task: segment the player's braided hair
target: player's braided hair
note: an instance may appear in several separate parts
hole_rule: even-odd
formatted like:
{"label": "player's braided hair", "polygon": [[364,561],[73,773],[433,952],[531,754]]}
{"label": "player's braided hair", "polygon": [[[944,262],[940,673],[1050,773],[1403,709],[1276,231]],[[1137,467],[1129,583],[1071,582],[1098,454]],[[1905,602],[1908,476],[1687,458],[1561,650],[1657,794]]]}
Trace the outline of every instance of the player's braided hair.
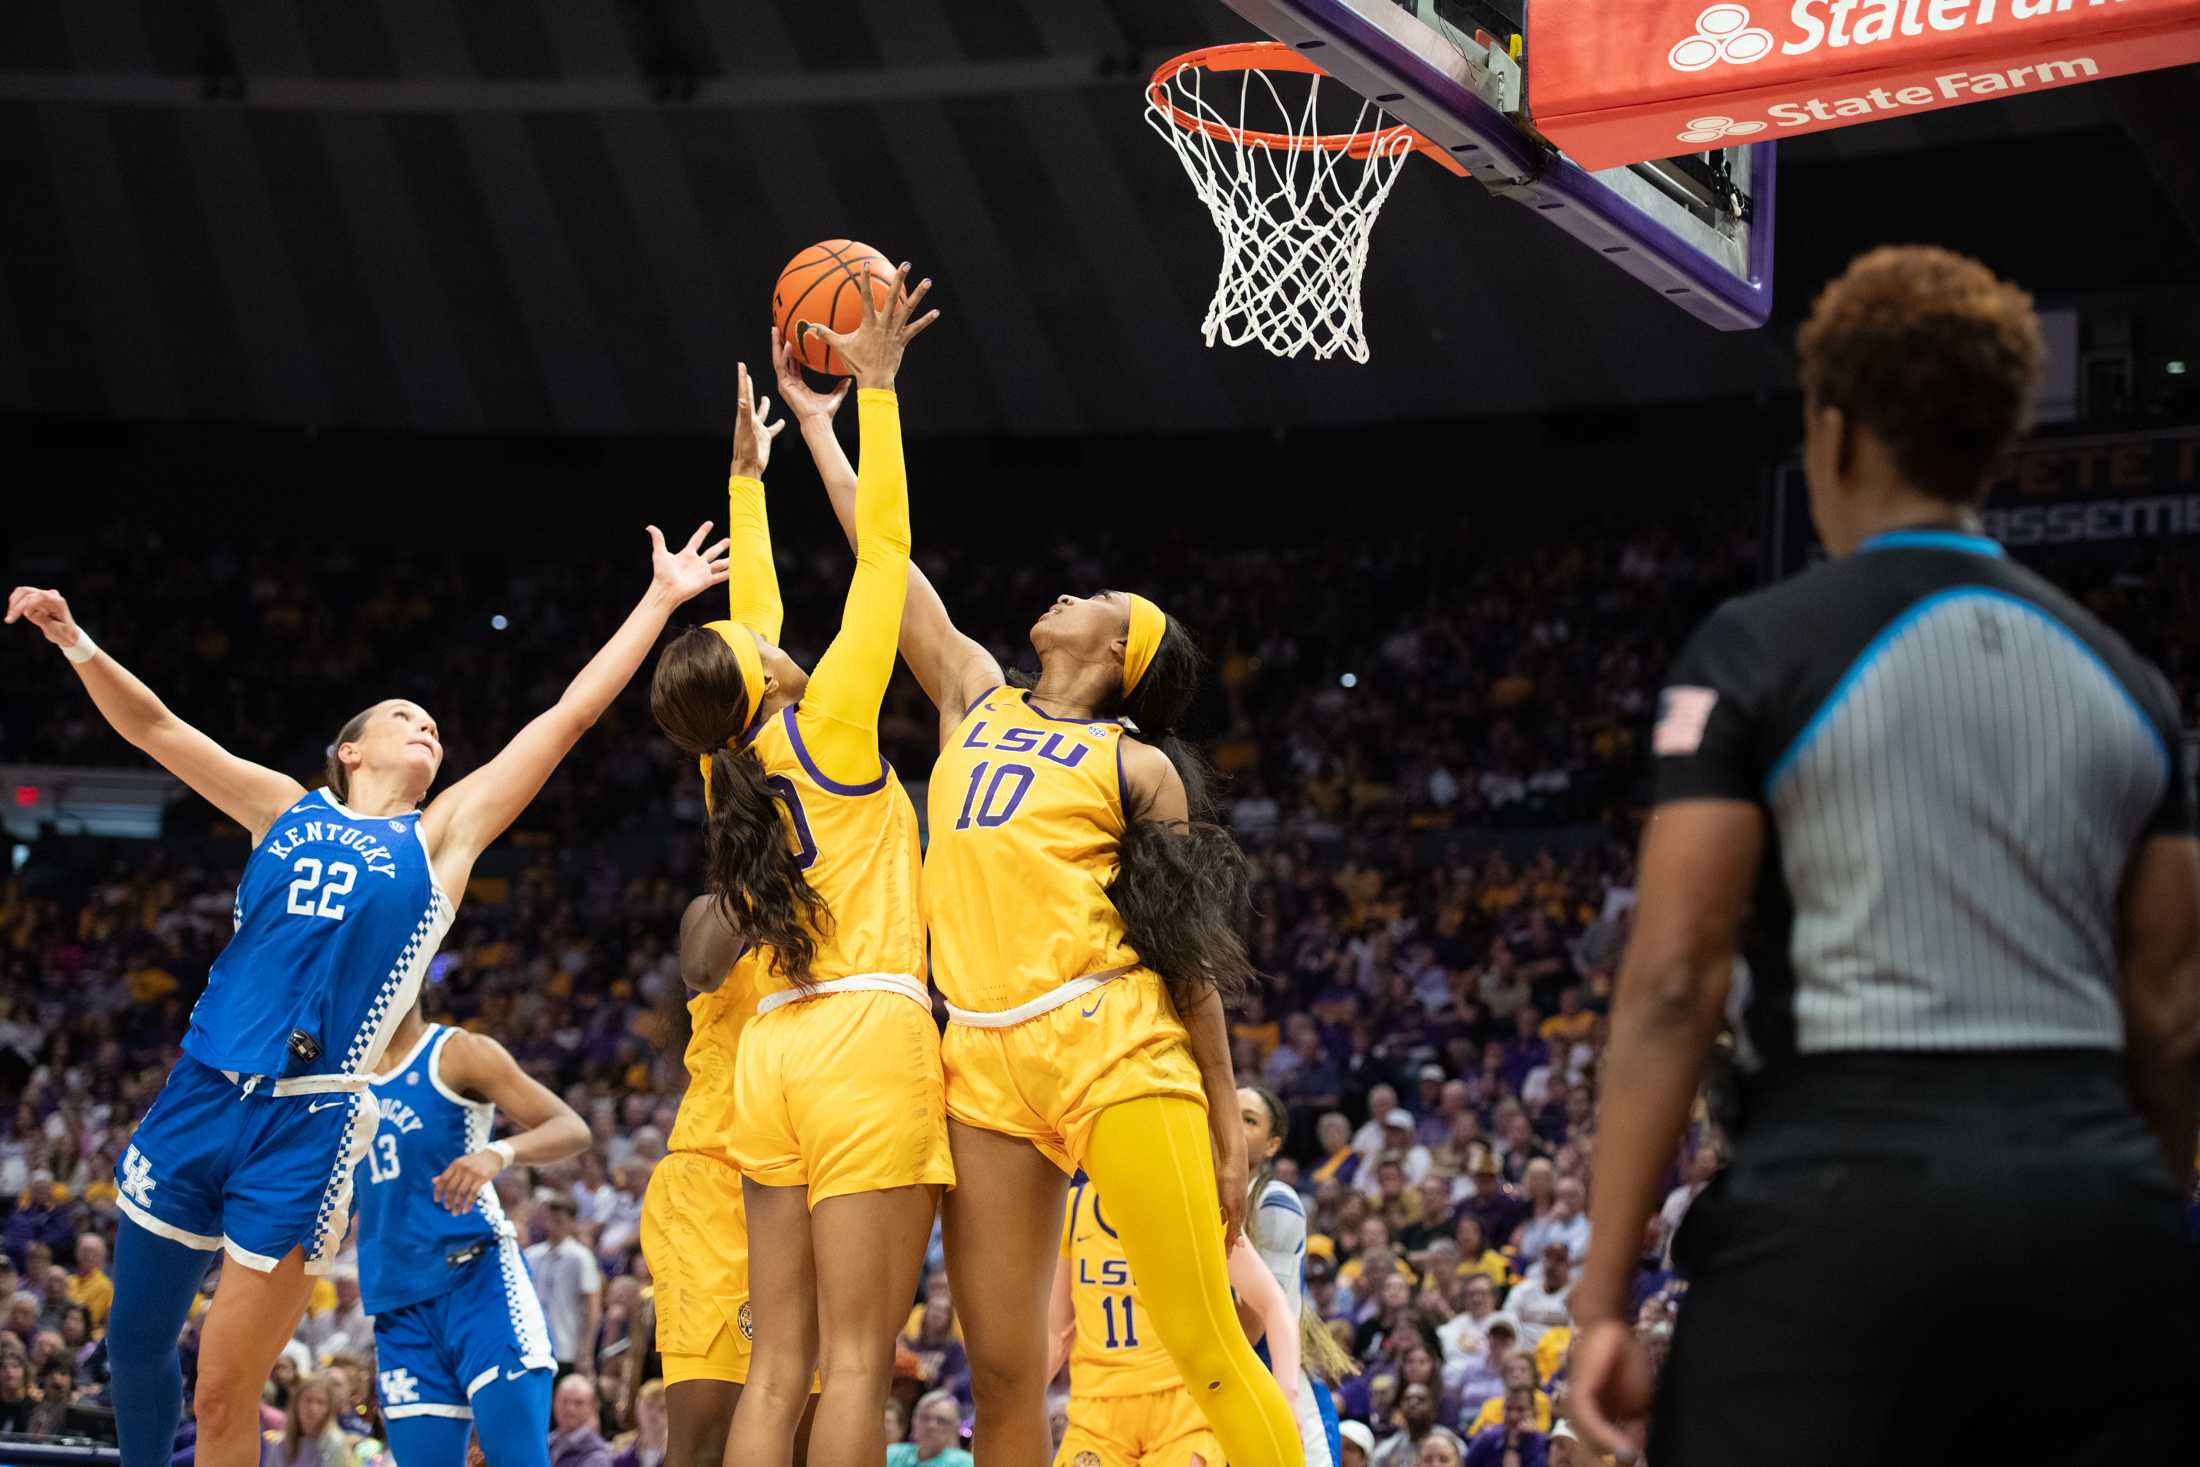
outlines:
{"label": "player's braided hair", "polygon": [[1203,1000],[1211,989],[1230,1007],[1240,1000],[1255,975],[1243,935],[1250,915],[1250,887],[1246,860],[1231,833],[1213,821],[1212,774],[1204,759],[1179,736],[1178,728],[1199,690],[1206,660],[1187,629],[1172,616],[1138,687],[1122,700],[1120,713],[1133,733],[1159,748],[1177,770],[1186,790],[1188,821],[1132,820],[1119,844],[1119,873],[1108,894],[1124,921],[1129,945],[1162,978],[1180,1014]]}
{"label": "player's braided hair", "polygon": [[705,816],[706,886],[726,919],[747,944],[769,949],[774,970],[799,986],[808,986],[816,949],[815,933],[829,930],[831,913],[803,873],[791,844],[789,820],[752,751],[731,747],[753,722],[739,666],[717,633],[697,626],[672,641],[660,656],[650,686],[651,713],[671,743],[689,755],[712,755],[708,811]]}

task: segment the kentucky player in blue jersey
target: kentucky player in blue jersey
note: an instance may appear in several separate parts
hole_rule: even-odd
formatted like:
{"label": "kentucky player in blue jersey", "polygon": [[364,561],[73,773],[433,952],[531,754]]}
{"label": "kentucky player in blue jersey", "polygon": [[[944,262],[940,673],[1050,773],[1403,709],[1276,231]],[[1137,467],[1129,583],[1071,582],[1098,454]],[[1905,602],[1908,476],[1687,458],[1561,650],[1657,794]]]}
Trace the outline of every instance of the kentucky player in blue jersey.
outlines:
{"label": "kentucky player in blue jersey", "polygon": [[[389,1443],[400,1467],[441,1467],[464,1460],[469,1429],[477,1430],[488,1467],[545,1467],[554,1357],[542,1310],[523,1257],[491,1182],[506,1165],[548,1165],[580,1153],[589,1143],[588,1127],[570,1107],[523,1071],[495,1038],[425,1022],[418,1004],[399,1025],[371,1083],[378,1124],[353,1180],[359,1215],[358,1256],[362,1306],[373,1319],[378,1392]],[[524,1129],[505,1140],[490,1139],[497,1108]]]}
{"label": "kentucky player in blue jersey", "polygon": [[66,655],[101,714],[121,735],[250,832],[252,848],[235,900],[236,936],[213,965],[175,1067],[116,1168],[122,1207],[107,1344],[125,1467],[168,1463],[182,1404],[177,1342],[211,1250],[230,1255],[202,1329],[196,1392],[197,1460],[204,1467],[250,1467],[259,1460],[259,1396],[273,1362],[347,1229],[353,1167],[376,1122],[367,1080],[414,997],[479,855],[516,817],[648,655],[677,605],[726,578],[725,541],[699,552],[708,523],[675,552],[652,526],[653,580],[639,604],[558,699],[490,761],[420,808],[443,757],[436,721],[409,700],[380,701],[349,720],[331,748],[324,790],[233,755],[181,718],[79,628],[58,591],[19,586],[10,595],[5,622],[27,619]]}

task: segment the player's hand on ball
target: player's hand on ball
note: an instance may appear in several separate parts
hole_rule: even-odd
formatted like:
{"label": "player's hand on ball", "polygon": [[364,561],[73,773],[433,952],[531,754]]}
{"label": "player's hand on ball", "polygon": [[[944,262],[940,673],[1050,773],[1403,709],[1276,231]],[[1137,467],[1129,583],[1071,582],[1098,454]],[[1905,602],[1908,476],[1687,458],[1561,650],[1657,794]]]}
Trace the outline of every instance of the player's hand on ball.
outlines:
{"label": "player's hand on ball", "polygon": [[786,340],[775,325],[771,333],[775,370],[781,398],[788,411],[798,420],[821,418],[829,420],[836,415],[849,389],[849,382],[844,378],[830,394],[818,393],[805,378],[793,341]]}
{"label": "player's hand on ball", "polygon": [[913,292],[906,287],[910,266],[906,261],[897,268],[889,284],[888,301],[883,311],[877,307],[868,288],[856,291],[863,310],[863,322],[853,334],[843,335],[816,323],[809,328],[836,351],[850,368],[857,386],[891,389],[906,345],[939,318],[937,309],[916,317],[915,309],[932,287],[929,278],[920,282]]}
{"label": "player's hand on ball", "polygon": [[1651,1369],[1647,1349],[1623,1319],[1605,1319],[1582,1328],[1573,1340],[1569,1375],[1567,1416],[1591,1447],[1598,1452],[1617,1454],[1622,1462],[1633,1460],[1642,1451],[1651,1393]]}
{"label": "player's hand on ball", "polygon": [[739,400],[733,446],[731,472],[734,476],[761,479],[768,464],[772,442],[786,426],[785,418],[776,423],[769,422],[770,398],[755,396],[745,362],[737,366],[737,383]]}
{"label": "player's hand on ball", "polygon": [[706,589],[724,583],[728,577],[728,540],[721,539],[707,549],[698,549],[713,526],[711,521],[704,521],[679,552],[669,550],[658,527],[651,525],[646,527],[653,549],[653,585],[680,603]]}
{"label": "player's hand on ball", "polygon": [[27,619],[41,631],[49,642],[65,649],[75,645],[81,634],[63,597],[57,590],[20,586],[11,591],[5,618],[5,624],[12,624],[21,619]]}
{"label": "player's hand on ball", "polygon": [[492,1182],[504,1166],[503,1158],[494,1151],[479,1150],[454,1160],[434,1181],[434,1194],[438,1204],[454,1215],[463,1214],[473,1206],[483,1187]]}

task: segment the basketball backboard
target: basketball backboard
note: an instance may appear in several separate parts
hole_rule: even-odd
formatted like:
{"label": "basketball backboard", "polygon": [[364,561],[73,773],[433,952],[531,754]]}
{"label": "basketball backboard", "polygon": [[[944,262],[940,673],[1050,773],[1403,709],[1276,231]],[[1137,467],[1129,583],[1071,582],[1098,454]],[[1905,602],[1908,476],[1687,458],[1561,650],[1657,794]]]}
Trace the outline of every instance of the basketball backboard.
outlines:
{"label": "basketball backboard", "polygon": [[1323,71],[1450,153],[1486,189],[1533,211],[1676,305],[1722,330],[1747,330],[1764,324],[1771,307],[1775,201],[1775,144],[1762,142],[1594,171],[1579,166],[1535,132],[1529,102],[1533,44],[1522,36],[1519,0],[1225,0],[1231,8],[1319,65]]}

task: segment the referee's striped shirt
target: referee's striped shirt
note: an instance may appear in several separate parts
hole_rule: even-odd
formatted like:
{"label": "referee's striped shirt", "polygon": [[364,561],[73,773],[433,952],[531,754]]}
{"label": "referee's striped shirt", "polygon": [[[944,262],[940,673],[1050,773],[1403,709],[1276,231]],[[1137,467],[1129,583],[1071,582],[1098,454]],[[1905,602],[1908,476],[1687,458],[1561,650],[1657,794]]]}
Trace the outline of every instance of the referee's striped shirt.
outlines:
{"label": "referee's striped shirt", "polygon": [[1748,939],[1747,1039],[1758,1058],[1846,1051],[2122,1049],[2116,934],[2119,886],[2133,852],[2149,835],[2195,830],[2193,785],[2166,680],[2085,610],[1985,539],[1938,530],[1879,535],[1852,555],[1720,608],[1684,649],[1665,688],[1653,741],[1659,802],[1710,797],[1756,801],[1768,812],[1768,841]]}

